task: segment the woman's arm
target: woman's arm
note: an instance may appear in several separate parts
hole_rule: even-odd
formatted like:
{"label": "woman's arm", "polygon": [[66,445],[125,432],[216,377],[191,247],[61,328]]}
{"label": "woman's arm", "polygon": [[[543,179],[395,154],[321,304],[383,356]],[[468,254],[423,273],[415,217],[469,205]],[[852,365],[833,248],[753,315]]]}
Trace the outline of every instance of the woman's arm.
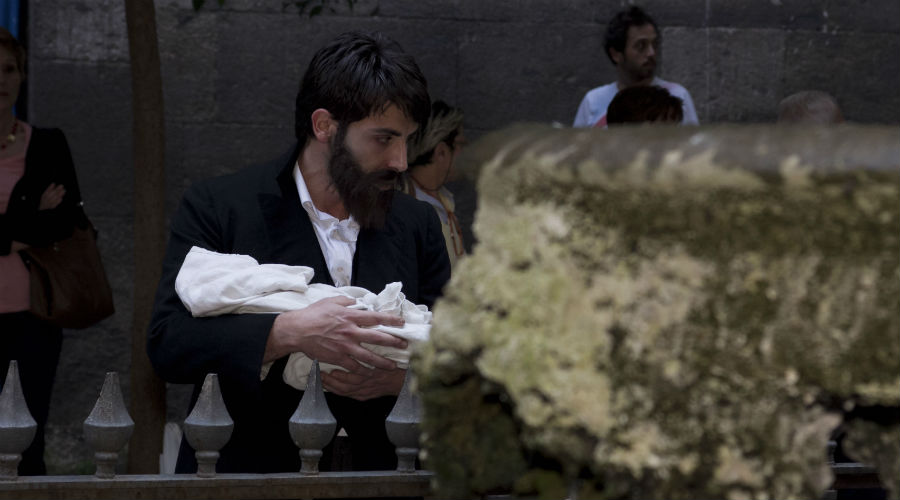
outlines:
{"label": "woman's arm", "polygon": [[[5,232],[1,235],[26,246],[44,246],[67,237],[71,234],[75,224],[84,220],[79,188],[71,155],[64,134],[58,129],[47,130],[34,128],[26,157],[25,174],[13,190],[6,216]],[[0,252],[4,248],[0,239]]]}

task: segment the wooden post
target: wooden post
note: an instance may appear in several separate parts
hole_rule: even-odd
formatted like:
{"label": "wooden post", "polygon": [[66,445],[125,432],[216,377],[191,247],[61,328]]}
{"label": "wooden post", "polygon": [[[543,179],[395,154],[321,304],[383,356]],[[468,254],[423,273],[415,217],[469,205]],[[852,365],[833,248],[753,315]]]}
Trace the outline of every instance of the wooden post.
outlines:
{"label": "wooden post", "polygon": [[157,473],[165,419],[165,385],[153,372],[146,351],[146,331],[150,318],[154,293],[158,283],[165,242],[164,187],[164,112],[160,63],[157,39],[154,2],[150,0],[125,0],[132,80],[134,201],[134,296],[130,382],[131,394],[131,411],[136,427],[129,448],[128,468],[130,473]]}

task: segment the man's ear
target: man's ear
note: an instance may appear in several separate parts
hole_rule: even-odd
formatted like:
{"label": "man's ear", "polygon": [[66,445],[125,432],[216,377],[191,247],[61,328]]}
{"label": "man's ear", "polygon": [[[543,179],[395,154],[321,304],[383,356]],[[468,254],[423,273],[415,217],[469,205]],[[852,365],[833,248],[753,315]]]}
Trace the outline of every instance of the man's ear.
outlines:
{"label": "man's ear", "polygon": [[332,116],[330,112],[322,108],[317,108],[311,115],[311,122],[314,135],[317,141],[326,143],[330,141],[333,135],[335,135],[337,131],[337,123]]}
{"label": "man's ear", "polygon": [[609,54],[612,59],[615,63],[617,65],[621,64],[622,62],[623,57],[623,53],[619,51],[614,48],[610,48],[609,50]]}

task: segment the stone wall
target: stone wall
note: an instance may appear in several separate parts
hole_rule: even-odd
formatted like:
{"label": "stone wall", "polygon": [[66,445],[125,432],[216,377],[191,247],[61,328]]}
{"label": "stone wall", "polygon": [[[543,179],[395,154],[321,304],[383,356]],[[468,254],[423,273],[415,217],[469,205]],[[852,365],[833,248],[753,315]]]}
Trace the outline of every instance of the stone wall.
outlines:
{"label": "stone wall", "polygon": [[[199,13],[192,9],[190,0],[158,0],[157,11],[167,121],[167,212],[171,213],[183,191],[192,181],[272,158],[291,145],[293,100],[299,78],[314,50],[337,33],[352,29],[378,29],[397,39],[418,60],[430,82],[433,96],[460,106],[467,112],[465,123],[470,139],[517,121],[570,123],[581,97],[588,89],[613,79],[613,70],[601,51],[602,30],[609,16],[627,2],[616,0],[451,0],[359,0],[351,11],[340,1],[336,10],[313,18],[298,14],[292,3],[269,0],[226,0],[224,8],[212,0]],[[118,310],[115,316],[88,330],[67,332],[50,418],[50,448],[63,451],[50,459],[52,470],[69,470],[87,455],[78,446],[81,421],[90,411],[106,370],[128,371],[133,271],[130,76],[123,1],[117,0],[33,0],[28,3],[28,121],[38,125],[62,127],[69,138],[88,212],[101,232],[101,248],[112,279]],[[664,54],[660,75],[682,83],[692,92],[702,123],[772,121],[778,99],[800,89],[819,88],[837,95],[849,120],[895,124],[900,116],[900,21],[900,5],[894,0],[870,0],[860,3],[831,0],[774,1],[734,0],[649,0],[644,3],[663,28]],[[474,194],[469,183],[457,183],[462,222],[468,233],[473,214]],[[171,418],[183,418],[184,390],[173,392]]]}

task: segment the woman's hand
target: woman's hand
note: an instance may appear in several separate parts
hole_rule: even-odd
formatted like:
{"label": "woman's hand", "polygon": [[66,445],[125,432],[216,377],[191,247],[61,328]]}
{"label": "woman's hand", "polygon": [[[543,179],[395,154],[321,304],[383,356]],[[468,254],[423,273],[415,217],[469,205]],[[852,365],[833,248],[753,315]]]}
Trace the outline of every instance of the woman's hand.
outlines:
{"label": "woman's hand", "polygon": [[64,186],[51,183],[45,190],[41,196],[39,206],[39,210],[48,210],[56,208],[62,201],[66,191]]}

